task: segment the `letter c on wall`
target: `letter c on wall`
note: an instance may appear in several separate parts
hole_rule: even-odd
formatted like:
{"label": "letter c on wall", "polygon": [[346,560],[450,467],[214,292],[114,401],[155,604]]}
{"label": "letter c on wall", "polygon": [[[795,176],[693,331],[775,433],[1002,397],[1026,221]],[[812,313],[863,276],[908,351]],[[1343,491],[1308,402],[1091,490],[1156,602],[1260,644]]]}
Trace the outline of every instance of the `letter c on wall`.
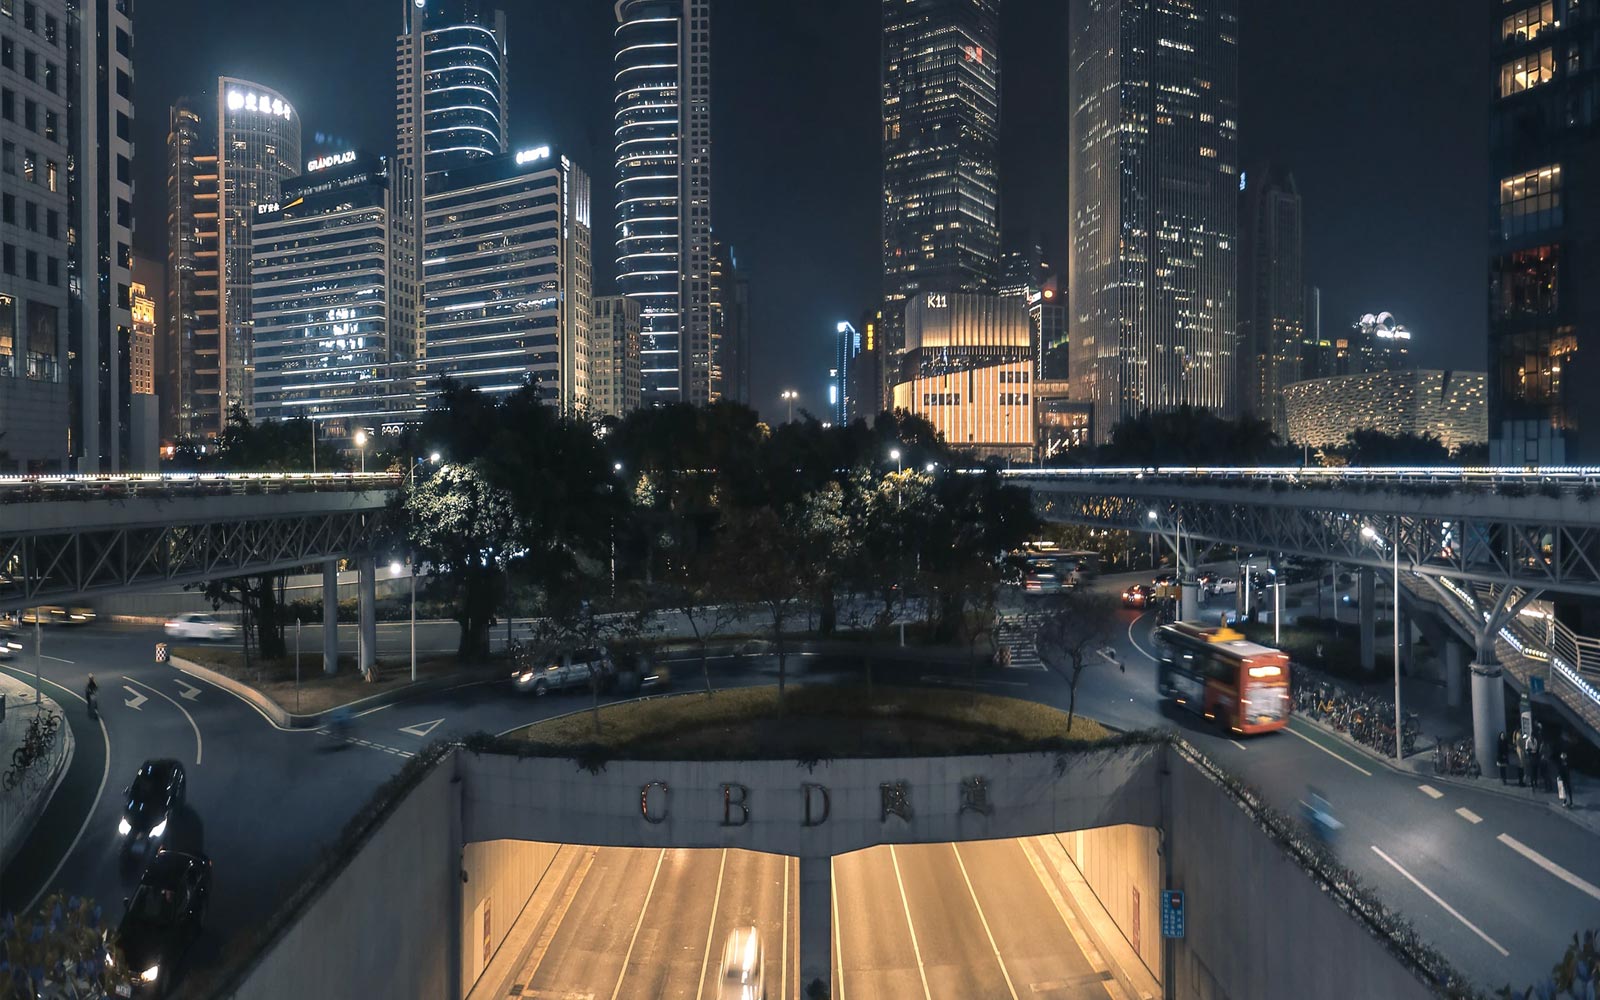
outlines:
{"label": "letter c on wall", "polygon": [[[653,824],[659,824],[666,821],[668,817],[668,800],[669,788],[666,782],[660,781],[654,781],[641,786],[640,799],[640,805],[641,813],[646,822]],[[659,789],[658,803],[659,809],[653,812],[651,804],[651,789]]]}

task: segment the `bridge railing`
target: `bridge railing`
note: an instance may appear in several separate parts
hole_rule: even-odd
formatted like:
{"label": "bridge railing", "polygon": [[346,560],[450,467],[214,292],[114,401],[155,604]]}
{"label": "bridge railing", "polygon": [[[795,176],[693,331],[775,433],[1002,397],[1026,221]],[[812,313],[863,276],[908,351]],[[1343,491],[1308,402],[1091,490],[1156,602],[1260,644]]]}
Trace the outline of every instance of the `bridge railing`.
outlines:
{"label": "bridge railing", "polygon": [[1012,469],[1005,474],[1011,477],[1068,482],[1146,480],[1152,482],[1195,484],[1208,482],[1278,484],[1311,487],[1333,487],[1383,485],[1471,487],[1501,491],[1507,487],[1535,490],[1544,489],[1559,491],[1590,489],[1600,491],[1600,467],[1435,467],[1419,466],[1373,467],[1265,466],[1220,467],[1202,466],[1157,466],[1153,467],[1107,467]]}
{"label": "bridge railing", "polygon": [[0,504],[63,501],[111,500],[142,498],[170,499],[211,496],[375,491],[398,488],[403,477],[396,472],[310,474],[292,473],[210,473],[118,476],[112,475],[0,476]]}

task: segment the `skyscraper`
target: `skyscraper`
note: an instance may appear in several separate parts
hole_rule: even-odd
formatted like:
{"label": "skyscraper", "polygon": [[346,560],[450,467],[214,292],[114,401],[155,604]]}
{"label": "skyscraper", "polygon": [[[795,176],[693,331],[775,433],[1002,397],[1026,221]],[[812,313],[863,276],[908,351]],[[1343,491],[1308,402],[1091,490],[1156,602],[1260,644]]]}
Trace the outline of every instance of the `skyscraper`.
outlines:
{"label": "skyscraper", "polygon": [[206,135],[202,115],[196,103],[181,99],[170,111],[167,143],[168,165],[168,200],[165,335],[160,364],[168,390],[161,400],[161,436],[168,441],[202,437],[208,428],[219,427],[222,412],[220,323],[218,294],[217,159],[213,140]]}
{"label": "skyscraper", "polygon": [[396,221],[393,244],[394,298],[391,321],[392,343],[396,358],[418,358],[424,349],[421,248],[426,176],[479,160],[502,155],[508,151],[507,69],[506,27],[504,13],[476,0],[402,0],[402,30],[396,42],[396,154],[392,167]]}
{"label": "skyscraper", "polygon": [[1559,0],[1495,5],[1491,22],[1494,58],[1491,127],[1491,214],[1488,408],[1492,463],[1501,464],[1593,464],[1600,460],[1600,394],[1589,391],[1600,378],[1600,287],[1593,278],[1599,265],[1600,207],[1588,196],[1600,166],[1600,109],[1595,100],[1600,68],[1593,55],[1600,47],[1600,19],[1588,6]]}
{"label": "skyscraper", "polygon": [[616,0],[616,69],[617,263],[621,293],[640,302],[642,310],[643,393],[646,406],[684,401],[698,405],[711,399],[711,238],[710,0]]}
{"label": "skyscraper", "polygon": [[641,312],[638,301],[620,295],[595,297],[590,339],[590,387],[589,410],[592,415],[623,418],[641,407],[641,367],[640,344]]}
{"label": "skyscraper", "polygon": [[1072,0],[1070,71],[1071,114],[1069,182],[1072,232],[1068,282],[1074,338],[1071,357],[1073,393],[1094,403],[1094,433],[1104,439],[1120,419],[1145,409],[1162,410],[1189,404],[1231,415],[1236,408],[1236,259],[1238,194],[1238,0]]}
{"label": "skyscraper", "polygon": [[424,303],[426,393],[432,392],[440,375],[490,393],[512,392],[533,380],[546,400],[571,412],[588,407],[589,343],[592,308],[591,191],[588,175],[552,147],[542,146],[475,162],[426,177],[428,195],[423,219],[425,272]]}
{"label": "skyscraper", "polygon": [[740,271],[736,249],[714,239],[710,275],[711,326],[711,400],[749,401],[749,339],[748,278]]}
{"label": "skyscraper", "polygon": [[856,360],[862,350],[862,336],[852,323],[841,321],[836,325],[834,366],[830,368],[829,391],[829,411],[833,424],[840,426],[847,425],[858,407],[851,395],[857,380],[853,372]]}
{"label": "skyscraper", "polygon": [[1303,267],[1302,203],[1292,174],[1272,166],[1250,170],[1242,188],[1239,335],[1239,408],[1269,422],[1280,436],[1287,435],[1287,421],[1281,398],[1282,387],[1313,377],[1314,344],[1309,344],[1306,330]]}
{"label": "skyscraper", "polygon": [[906,303],[920,292],[993,292],[999,279],[1000,248],[997,152],[1000,117],[999,0],[883,0],[882,73],[883,156],[883,250],[885,331],[891,350],[902,347]]}

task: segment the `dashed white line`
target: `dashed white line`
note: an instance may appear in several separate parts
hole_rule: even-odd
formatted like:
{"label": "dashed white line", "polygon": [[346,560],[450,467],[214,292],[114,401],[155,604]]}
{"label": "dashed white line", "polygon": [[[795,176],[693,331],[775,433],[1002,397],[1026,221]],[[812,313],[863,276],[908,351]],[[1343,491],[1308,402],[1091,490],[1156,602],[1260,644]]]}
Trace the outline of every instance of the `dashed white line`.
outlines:
{"label": "dashed white line", "polygon": [[1482,822],[1482,817],[1465,807],[1462,807],[1455,810],[1456,814],[1471,824],[1475,825]]}
{"label": "dashed white line", "polygon": [[1370,849],[1433,901],[1498,952],[1504,957],[1510,956],[1508,951],[1430,889],[1377,846],[1373,844]]}
{"label": "dashed white line", "polygon": [[1418,789],[1432,799],[1436,800],[1442,798],[1444,793],[1428,784],[1418,785]]}
{"label": "dashed white line", "polygon": [[1373,773],[1363,768],[1341,755],[1331,750],[1297,731],[1291,726],[1286,726],[1284,731],[1288,732],[1366,776],[1371,776]]}
{"label": "dashed white line", "polygon": [[1228,741],[1237,748],[1241,750],[1246,750],[1247,748],[1244,744],[1237,740],[1229,739]]}
{"label": "dashed white line", "polygon": [[910,911],[895,847],[891,843],[889,847],[893,867],[913,947],[914,954],[924,991],[925,1000],[931,1000],[931,994],[921,953]]}
{"label": "dashed white line", "polygon": [[1501,842],[1548,872],[1597,900],[1600,900],[1600,888],[1570,871],[1507,834],[1503,833],[1496,838]]}

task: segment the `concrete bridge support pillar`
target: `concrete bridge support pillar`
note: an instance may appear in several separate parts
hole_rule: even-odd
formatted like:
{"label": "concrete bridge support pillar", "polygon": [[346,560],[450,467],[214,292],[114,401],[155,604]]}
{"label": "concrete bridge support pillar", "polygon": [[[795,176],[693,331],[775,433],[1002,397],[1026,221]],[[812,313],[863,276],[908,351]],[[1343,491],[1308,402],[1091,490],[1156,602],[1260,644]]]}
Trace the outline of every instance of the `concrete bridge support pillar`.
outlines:
{"label": "concrete bridge support pillar", "polygon": [[359,668],[363,675],[370,677],[375,666],[377,645],[375,595],[376,561],[374,554],[365,554],[358,558],[359,630]]}
{"label": "concrete bridge support pillar", "polygon": [[1458,641],[1447,640],[1445,647],[1445,674],[1447,705],[1450,708],[1460,708],[1463,703],[1464,689],[1466,685],[1466,647]]}
{"label": "concrete bridge support pillar", "polygon": [[1200,620],[1200,606],[1199,583],[1193,579],[1186,579],[1181,584],[1180,618],[1184,621],[1194,622]]}
{"label": "concrete bridge support pillar", "polygon": [[1498,735],[1506,725],[1502,668],[1496,663],[1486,664],[1475,662],[1471,666],[1471,692],[1475,753],[1484,776],[1495,774],[1495,754]]}
{"label": "concrete bridge support pillar", "polygon": [[337,674],[338,662],[338,565],[335,561],[323,564],[322,602],[323,606],[323,657],[325,674],[332,675]]}
{"label": "concrete bridge support pillar", "polygon": [[1370,672],[1375,670],[1376,579],[1374,570],[1368,567],[1364,567],[1359,570],[1358,608],[1359,624],[1359,647],[1360,663],[1363,671]]}
{"label": "concrete bridge support pillar", "polygon": [[799,862],[799,933],[800,997],[808,997],[813,983],[820,981],[824,995],[831,995],[831,975],[834,957],[832,948],[834,939],[832,925],[832,857],[800,857]]}

